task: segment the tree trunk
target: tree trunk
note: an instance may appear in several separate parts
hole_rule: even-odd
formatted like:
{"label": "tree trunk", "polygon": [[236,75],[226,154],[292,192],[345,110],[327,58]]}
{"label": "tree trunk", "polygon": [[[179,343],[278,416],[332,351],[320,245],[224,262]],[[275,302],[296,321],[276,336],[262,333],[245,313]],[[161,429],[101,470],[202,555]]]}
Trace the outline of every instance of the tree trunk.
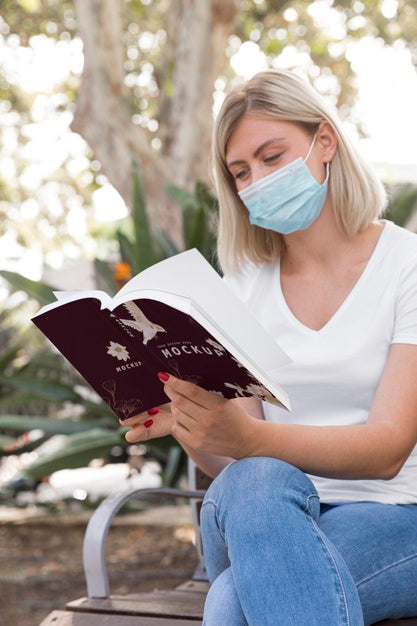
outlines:
{"label": "tree trunk", "polygon": [[122,28],[119,0],[75,0],[79,29],[84,45],[84,65],[82,85],[78,96],[75,116],[72,125],[73,130],[81,134],[88,143],[102,166],[104,174],[118,191],[127,205],[131,207],[132,193],[132,158],[136,157],[141,164],[152,221],[161,224],[164,220],[166,228],[178,230],[178,221],[166,216],[166,196],[163,189],[167,177],[168,163],[151,148],[146,131],[132,123],[130,114],[124,102],[126,91],[124,85],[122,35]]}
{"label": "tree trunk", "polygon": [[[210,136],[212,121],[212,95],[218,60],[224,56],[227,40],[236,16],[241,0],[175,0],[174,11],[178,9],[176,2],[181,4],[176,40],[171,47],[175,52],[174,94],[170,103],[161,113],[161,134],[165,135],[164,150],[159,154],[152,149],[146,130],[132,123],[130,113],[124,102],[125,96],[120,0],[74,0],[80,33],[84,44],[84,65],[83,78],[72,128],[84,137],[101,163],[104,173],[123,198],[127,205],[131,205],[132,182],[131,162],[134,155],[141,165],[151,221],[165,230],[179,243],[181,238],[180,214],[170,204],[165,193],[165,184],[170,181],[179,186],[189,186],[196,180],[207,180]],[[168,9],[167,20],[171,17]]]}
{"label": "tree trunk", "polygon": [[167,146],[177,185],[190,188],[196,180],[210,180],[210,152],[214,82],[225,64],[226,60],[225,51],[228,39],[242,0],[176,0],[181,6],[181,19],[176,41],[174,84],[174,96],[168,121],[169,125]]}

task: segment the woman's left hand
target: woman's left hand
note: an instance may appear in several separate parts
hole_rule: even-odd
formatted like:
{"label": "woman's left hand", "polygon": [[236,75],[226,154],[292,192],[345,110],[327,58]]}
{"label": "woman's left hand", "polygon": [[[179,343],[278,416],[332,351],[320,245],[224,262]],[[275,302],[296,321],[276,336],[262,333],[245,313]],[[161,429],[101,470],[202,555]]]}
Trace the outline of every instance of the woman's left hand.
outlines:
{"label": "woman's left hand", "polygon": [[159,377],[164,383],[164,390],[171,401],[171,410],[173,418],[172,434],[181,442],[195,450],[208,452],[237,459],[251,456],[253,449],[255,431],[259,424],[259,420],[249,415],[243,407],[233,400],[228,400],[212,392],[207,391],[192,383],[177,378],[171,375],[165,381],[167,374],[163,373]]}

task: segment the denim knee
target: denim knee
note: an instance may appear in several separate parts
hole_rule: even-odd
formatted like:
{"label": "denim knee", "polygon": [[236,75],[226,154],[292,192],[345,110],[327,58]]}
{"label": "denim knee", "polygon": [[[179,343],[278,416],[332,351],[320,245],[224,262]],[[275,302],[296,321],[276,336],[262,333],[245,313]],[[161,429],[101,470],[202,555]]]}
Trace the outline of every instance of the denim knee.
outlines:
{"label": "denim knee", "polygon": [[215,503],[217,507],[225,503],[229,507],[231,501],[245,503],[245,507],[252,506],[256,508],[261,505],[262,500],[285,500],[290,494],[292,501],[296,500],[300,507],[308,509],[314,518],[318,519],[320,510],[318,494],[313,484],[307,475],[297,468],[283,461],[270,457],[249,457],[233,462],[223,470],[210,486],[205,497],[205,503]]}

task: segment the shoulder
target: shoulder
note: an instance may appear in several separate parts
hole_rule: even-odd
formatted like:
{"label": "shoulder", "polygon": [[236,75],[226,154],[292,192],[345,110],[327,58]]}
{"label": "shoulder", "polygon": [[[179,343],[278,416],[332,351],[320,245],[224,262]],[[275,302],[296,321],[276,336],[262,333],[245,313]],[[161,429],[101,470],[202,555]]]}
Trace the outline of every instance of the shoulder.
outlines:
{"label": "shoulder", "polygon": [[244,265],[235,273],[227,273],[223,278],[224,282],[229,286],[241,300],[246,301],[250,300],[256,289],[266,287],[268,283],[274,280],[275,273],[279,266],[279,261],[269,264],[258,264],[248,263]]}

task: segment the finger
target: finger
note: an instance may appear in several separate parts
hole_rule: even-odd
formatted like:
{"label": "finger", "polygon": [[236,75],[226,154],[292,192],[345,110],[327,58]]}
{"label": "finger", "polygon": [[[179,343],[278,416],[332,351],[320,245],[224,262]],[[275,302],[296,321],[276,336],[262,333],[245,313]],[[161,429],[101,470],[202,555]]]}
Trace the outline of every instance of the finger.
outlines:
{"label": "finger", "polygon": [[185,438],[189,438],[191,435],[191,431],[185,427],[182,423],[176,420],[174,420],[172,426],[172,434],[179,442],[180,443],[185,443]]}
{"label": "finger", "polygon": [[195,434],[190,430],[185,427],[180,421],[174,420],[172,427],[172,434],[179,443],[184,446],[184,445],[192,448],[197,449]]}
{"label": "finger", "polygon": [[119,423],[123,426],[133,427],[137,424],[142,423],[147,420],[149,416],[147,411],[140,413],[125,419],[119,419]]}
{"label": "finger", "polygon": [[125,434],[125,438],[128,443],[135,443],[141,441],[145,441],[149,439],[151,435],[150,431],[150,427],[146,428],[143,424],[135,427],[130,430]]}
{"label": "finger", "polygon": [[182,422],[186,419],[194,421],[198,421],[203,418],[205,412],[207,412],[207,409],[198,404],[177,392],[172,389],[165,389],[165,391],[171,400],[171,412],[174,418]]}
{"label": "finger", "polygon": [[123,426],[127,426],[131,427],[137,424],[143,423],[149,419],[149,416],[153,416],[159,413],[166,414],[170,412],[170,403],[166,403],[166,404],[151,408],[144,412],[137,414],[126,419],[119,419],[119,423]]}
{"label": "finger", "polygon": [[[207,409],[212,409],[219,406],[224,400],[223,398],[198,386],[188,381],[182,380],[166,373],[160,373],[158,375],[165,385],[164,390],[171,399],[169,392],[171,390],[189,399],[195,404]],[[160,374],[165,374],[163,379]]]}

